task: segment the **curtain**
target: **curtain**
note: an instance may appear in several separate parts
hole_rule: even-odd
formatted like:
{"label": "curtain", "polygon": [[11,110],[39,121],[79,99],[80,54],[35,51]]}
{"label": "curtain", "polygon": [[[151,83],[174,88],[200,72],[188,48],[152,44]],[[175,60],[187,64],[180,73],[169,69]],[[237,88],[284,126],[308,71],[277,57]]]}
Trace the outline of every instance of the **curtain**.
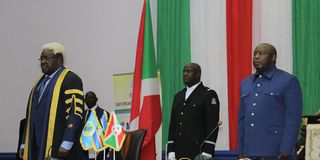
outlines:
{"label": "curtain", "polygon": [[168,127],[170,122],[171,108],[172,103],[173,99],[175,93],[182,89],[184,86],[182,78],[183,68],[185,64],[190,62],[190,4],[189,0],[175,1],[177,0],[158,0],[157,17],[157,55],[158,67],[160,71],[160,76],[162,91],[161,95],[162,97],[162,145],[163,149],[166,146],[168,134]]}
{"label": "curtain", "polygon": [[293,60],[294,64],[293,67],[293,72],[298,78],[300,82],[303,93],[303,115],[312,115],[320,109],[320,70],[318,65],[320,62],[320,26],[320,1],[316,0],[293,0],[292,6],[293,24]]}
{"label": "curtain", "polygon": [[251,74],[252,68],[251,70],[252,30],[252,0],[227,0],[226,3],[227,11],[226,15],[227,21],[227,50],[228,84],[228,92],[229,126],[229,137],[230,149],[235,150],[237,146],[237,134],[238,114],[240,91],[240,83],[243,79]]}
{"label": "curtain", "polygon": [[220,102],[220,119],[223,123],[219,128],[219,133],[215,149],[218,150],[225,150],[229,148],[229,137],[228,114],[227,69],[226,40],[226,1],[197,0],[195,1],[190,1],[190,21],[191,53],[191,61],[200,64],[202,69],[201,81],[202,81],[204,85],[216,91],[218,95]]}

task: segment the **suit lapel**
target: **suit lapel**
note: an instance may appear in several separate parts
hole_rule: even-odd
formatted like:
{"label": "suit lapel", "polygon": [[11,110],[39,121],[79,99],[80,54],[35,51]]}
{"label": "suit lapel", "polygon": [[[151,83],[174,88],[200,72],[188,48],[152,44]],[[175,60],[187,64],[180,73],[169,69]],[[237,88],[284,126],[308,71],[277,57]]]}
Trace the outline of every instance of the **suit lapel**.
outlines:
{"label": "suit lapel", "polygon": [[[50,78],[49,82],[45,88],[43,92],[41,97],[40,98],[39,103],[45,98],[43,97],[47,97],[47,95],[51,92],[49,91],[53,91],[49,89],[53,87],[51,85],[54,80],[55,82],[54,77]],[[39,84],[40,84],[42,80],[44,77],[44,75],[42,79],[41,77],[41,80]]]}
{"label": "suit lapel", "polygon": [[40,96],[39,89],[40,82],[41,82],[44,76],[42,76],[38,81],[35,87],[34,86],[33,102],[37,103],[41,102],[39,100]]}
{"label": "suit lapel", "polygon": [[186,101],[186,105],[187,104],[193,99],[198,96],[199,91],[200,91],[203,86],[202,81],[193,91],[186,100],[185,103]]}
{"label": "suit lapel", "polygon": [[96,110],[97,118],[100,120],[102,116],[103,112],[103,109],[98,106],[97,107],[95,110]]}
{"label": "suit lapel", "polygon": [[182,104],[186,102],[185,97],[186,92],[186,88],[184,88],[182,92],[179,92],[181,93],[176,96],[178,96],[177,99],[177,101],[178,99],[177,104]]}
{"label": "suit lapel", "polygon": [[[51,82],[52,81],[50,81],[44,90],[42,96],[40,97],[39,104],[42,100],[42,98],[43,100],[45,96],[46,97],[49,91],[49,86]],[[39,96],[40,96],[40,95],[39,94]]]}

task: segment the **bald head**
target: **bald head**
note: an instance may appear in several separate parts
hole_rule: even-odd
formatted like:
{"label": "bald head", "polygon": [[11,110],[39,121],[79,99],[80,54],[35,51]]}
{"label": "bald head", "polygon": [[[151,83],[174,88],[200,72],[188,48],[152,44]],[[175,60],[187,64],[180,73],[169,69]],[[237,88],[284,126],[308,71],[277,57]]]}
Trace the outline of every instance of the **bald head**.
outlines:
{"label": "bald head", "polygon": [[277,53],[276,48],[272,45],[268,43],[261,43],[256,46],[258,47],[265,47],[266,51],[270,53],[272,55],[277,55]]}
{"label": "bald head", "polygon": [[189,63],[184,66],[183,73],[183,80],[185,84],[189,87],[190,87],[198,83],[199,81],[200,83],[201,75],[201,68],[199,64],[195,63]]}
{"label": "bald head", "polygon": [[253,64],[255,68],[257,71],[262,73],[264,72],[276,64],[277,52],[274,46],[268,43],[261,43],[259,44],[258,44],[254,51],[253,60]]}
{"label": "bald head", "polygon": [[95,93],[91,91],[88,91],[85,95],[85,102],[87,106],[89,109],[95,106],[98,100],[98,98],[97,98]]}

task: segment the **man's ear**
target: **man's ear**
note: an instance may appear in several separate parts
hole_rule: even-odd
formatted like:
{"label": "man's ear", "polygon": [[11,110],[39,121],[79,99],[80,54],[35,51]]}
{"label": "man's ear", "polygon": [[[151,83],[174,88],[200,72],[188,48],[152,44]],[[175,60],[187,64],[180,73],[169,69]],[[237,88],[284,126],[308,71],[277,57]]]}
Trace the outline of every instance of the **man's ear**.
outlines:
{"label": "man's ear", "polygon": [[276,60],[277,56],[276,54],[272,54],[272,61],[275,65],[276,64]]}
{"label": "man's ear", "polygon": [[60,53],[57,53],[56,56],[58,57],[59,63],[59,64],[63,65],[64,64],[63,60],[64,62],[63,57],[64,56]]}
{"label": "man's ear", "polygon": [[197,75],[197,79],[199,79],[199,81],[201,77],[201,73],[198,72]]}

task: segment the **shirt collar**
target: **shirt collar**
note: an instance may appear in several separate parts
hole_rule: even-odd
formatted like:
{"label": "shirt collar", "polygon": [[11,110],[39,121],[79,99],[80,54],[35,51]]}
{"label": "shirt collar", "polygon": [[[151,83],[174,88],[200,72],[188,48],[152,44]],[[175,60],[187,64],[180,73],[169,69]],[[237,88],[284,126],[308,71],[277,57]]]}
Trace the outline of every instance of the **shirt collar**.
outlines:
{"label": "shirt collar", "polygon": [[187,86],[186,89],[189,90],[194,90],[201,82],[201,81],[196,84],[190,87]]}
{"label": "shirt collar", "polygon": [[277,68],[278,67],[275,66],[271,67],[271,68],[267,70],[263,73],[262,74],[257,72],[254,73],[254,77],[253,80],[256,80],[261,74],[264,78],[265,77],[269,79],[272,79],[273,74],[276,72]]}
{"label": "shirt collar", "polygon": [[49,76],[50,79],[52,79],[58,71],[62,68],[64,67],[61,67],[59,68],[54,72],[50,75],[46,75],[44,76],[47,77]]}
{"label": "shirt collar", "polygon": [[94,106],[89,110],[93,111],[96,110],[97,106],[96,104],[95,106]]}

